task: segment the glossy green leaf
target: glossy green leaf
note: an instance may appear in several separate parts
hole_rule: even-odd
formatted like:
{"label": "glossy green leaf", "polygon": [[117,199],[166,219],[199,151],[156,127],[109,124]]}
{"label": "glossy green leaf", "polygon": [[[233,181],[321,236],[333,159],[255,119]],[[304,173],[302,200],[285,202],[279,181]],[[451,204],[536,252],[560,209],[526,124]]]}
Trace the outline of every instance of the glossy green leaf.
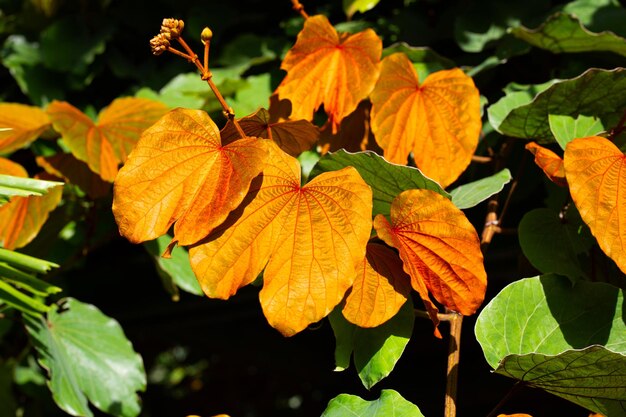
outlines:
{"label": "glossy green leaf", "polygon": [[15,196],[44,195],[51,189],[63,184],[64,183],[53,181],[49,181],[30,178],[25,178],[0,174],[0,205],[4,204],[9,201],[10,197]]}
{"label": "glossy green leaf", "polygon": [[367,401],[357,396],[346,394],[341,394],[330,401],[321,417],[343,417],[347,416],[362,417],[387,417],[391,416],[414,417],[423,417],[423,415],[417,406],[404,399],[400,394],[393,390],[382,390],[379,400]]}
{"label": "glossy green leaf", "polygon": [[350,323],[342,316],[340,309],[335,309],[329,317],[337,342],[335,354],[337,370],[345,370],[349,365],[350,354],[353,354],[355,367],[364,386],[369,389],[390,374],[403,352],[412,334],[414,319],[413,303],[409,300],[400,310],[398,314],[382,325],[374,328],[361,328]]}
{"label": "glossy green leaf", "polygon": [[373,191],[373,216],[380,214],[389,215],[391,204],[394,198],[403,191],[410,189],[428,189],[449,198],[448,194],[443,190],[439,184],[422,174],[419,169],[390,163],[374,152],[369,151],[352,153],[340,150],[337,152],[329,153],[321,158],[311,172],[310,177],[313,178],[323,172],[338,170],[348,166],[353,166]]}
{"label": "glossy green leaf", "polygon": [[[170,243],[172,238],[166,234],[156,239],[143,244],[153,257],[159,274],[165,283],[170,282],[185,291],[197,295],[203,295],[201,288],[191,268],[187,249],[182,247],[176,247],[171,253],[171,258],[165,258],[161,257]],[[176,297],[177,293],[172,295]]]}
{"label": "glossy green leaf", "polygon": [[343,8],[346,15],[349,19],[357,12],[363,13],[372,9],[381,1],[379,0],[343,0]]}
{"label": "glossy green leaf", "polygon": [[460,209],[464,209],[473,207],[497,193],[501,191],[506,184],[512,179],[509,169],[504,169],[489,177],[462,185],[456,188],[450,192],[453,204]]}
{"label": "glossy green leaf", "polygon": [[587,278],[589,273],[588,269],[591,262],[589,258],[588,251],[595,241],[588,228],[582,221],[574,205],[560,217],[559,212],[546,208],[535,209],[526,213],[522,219],[518,228],[520,245],[524,254],[531,264],[542,273],[556,273],[566,276],[572,280],[583,279]]}
{"label": "glossy green leaf", "polygon": [[523,381],[533,387],[541,388],[553,394],[573,402],[585,408],[608,417],[623,417],[626,409],[626,356],[609,350],[601,346],[596,345],[580,350],[569,350],[557,355],[549,355],[534,353],[523,355],[511,355],[504,358],[496,370],[500,374]]}
{"label": "glossy green leaf", "polygon": [[49,373],[49,384],[54,399],[58,406],[68,413],[77,416],[94,416],[89,407],[89,402],[102,411],[115,416],[137,416],[141,410],[137,391],[145,390],[146,378],[141,357],[133,351],[132,345],[126,338],[119,324],[99,311],[96,307],[68,297],[61,307],[50,312],[47,318],[26,318],[26,326],[38,354],[40,363]]}
{"label": "glossy green leaf", "polygon": [[605,131],[602,121],[597,117],[581,115],[575,118],[567,115],[553,114],[549,114],[549,123],[551,132],[563,150],[567,143],[574,139],[579,138],[594,136],[601,132]]}
{"label": "glossy green leaf", "polygon": [[475,331],[477,339],[481,345],[487,361],[494,369],[505,356],[515,354],[539,353],[547,355],[555,355],[570,349],[580,349],[595,344],[601,345],[617,353],[626,353],[626,326],[622,314],[622,307],[624,302],[623,291],[609,284],[579,281],[574,285],[565,277],[550,274],[536,277],[523,279],[507,286],[484,308],[477,320]]}
{"label": "glossy green leaf", "polygon": [[615,122],[621,115],[626,105],[626,69],[618,68],[613,70],[589,69],[581,75],[575,78],[556,82],[544,91],[538,94],[532,102],[512,109],[503,119],[501,123],[492,124],[497,131],[504,135],[520,138],[532,139],[539,143],[549,143],[557,141],[550,129],[549,118],[550,114],[568,115],[574,117],[582,114],[588,116],[596,116],[600,118],[604,125],[610,125],[609,121]]}
{"label": "glossy green leaf", "polygon": [[621,37],[610,31],[605,31],[598,33],[592,32],[585,28],[576,16],[560,13],[556,13],[548,18],[542,25],[535,29],[529,29],[523,26],[514,27],[511,32],[514,36],[536,47],[544,49],[554,53],[566,53],[596,51],[612,52],[626,57],[626,39]]}

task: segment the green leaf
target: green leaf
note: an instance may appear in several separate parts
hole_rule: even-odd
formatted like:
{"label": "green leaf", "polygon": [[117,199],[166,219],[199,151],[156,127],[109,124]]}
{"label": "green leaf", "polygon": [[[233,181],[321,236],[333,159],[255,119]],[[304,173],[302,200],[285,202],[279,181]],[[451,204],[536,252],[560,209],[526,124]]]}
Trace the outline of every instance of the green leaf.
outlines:
{"label": "green leaf", "polygon": [[247,84],[237,90],[234,100],[231,100],[231,105],[237,115],[243,116],[252,114],[260,108],[269,106],[269,102],[268,97],[272,94],[271,81],[271,77],[269,73],[265,73],[263,74],[250,76],[246,78]]}
{"label": "green leaf", "polygon": [[102,411],[115,416],[137,416],[140,411],[140,403],[136,391],[143,391],[147,383],[141,357],[133,351],[132,345],[126,338],[119,324],[99,311],[96,307],[68,297],[61,308],[49,312],[47,319],[25,317],[26,326],[38,354],[41,365],[48,370],[50,380],[49,385],[57,405],[69,414],[81,416],[93,416],[87,401]]}
{"label": "green leaf", "polygon": [[493,123],[491,115],[491,108],[497,106],[499,102],[490,107],[490,120],[495,129],[502,134],[519,138],[532,139],[540,143],[549,143],[557,141],[550,129],[549,118],[550,114],[568,115],[574,117],[581,115],[600,117],[604,126],[611,126],[621,115],[626,107],[626,69],[622,68],[612,70],[590,69],[576,78],[556,82],[544,91],[538,94],[532,102],[512,109],[503,118],[500,113],[501,123]]}
{"label": "green leaf", "polygon": [[417,406],[404,399],[400,394],[393,390],[386,389],[381,391],[379,400],[367,401],[357,396],[346,394],[341,394],[330,401],[326,409],[321,417],[343,417],[347,416],[362,417],[386,417],[391,416],[414,417],[423,417],[423,415]]}
{"label": "green leaf", "polygon": [[165,251],[171,240],[171,236],[164,235],[156,239],[145,243],[144,246],[153,257],[159,274],[166,283],[171,282],[180,288],[189,293],[197,295],[203,295],[201,288],[190,266],[188,251],[182,247],[177,247],[172,250],[171,258],[164,258],[160,256]]}
{"label": "green leaf", "polygon": [[241,74],[253,66],[263,64],[278,59],[286,45],[285,41],[281,39],[272,37],[261,37],[257,35],[249,33],[245,33],[228,42],[224,47],[217,62],[224,67],[235,67],[239,70]]}
{"label": "green leaf", "polygon": [[0,249],[0,262],[4,262],[18,268],[34,272],[44,273],[49,271],[53,268],[60,267],[57,264],[17,252],[1,248]]}
{"label": "green leaf", "polygon": [[48,311],[49,307],[37,299],[23,293],[7,283],[4,279],[0,279],[0,302],[15,308],[28,315],[34,316],[38,316]]}
{"label": "green leaf", "polygon": [[343,0],[343,8],[345,13],[349,20],[353,15],[357,12],[364,13],[374,8],[381,0]]}
{"label": "green leaf", "polygon": [[523,381],[531,386],[539,388],[575,403],[585,408],[608,417],[616,417],[623,416],[626,409],[626,356],[611,351],[601,346],[593,346],[580,350],[568,350],[558,355],[549,355],[534,353],[523,355],[511,355],[504,358],[495,372],[513,378]]}
{"label": "green leaf", "polygon": [[27,196],[34,195],[41,196],[46,194],[50,189],[64,184],[61,182],[50,181],[28,178],[26,178],[0,174],[0,205],[7,203],[12,196]]}
{"label": "green leaf", "polygon": [[403,352],[410,339],[413,330],[414,318],[413,304],[409,299],[396,315],[388,321],[380,326],[373,328],[360,328],[348,322],[341,313],[340,309],[335,309],[329,317],[337,342],[335,354],[337,370],[342,370],[348,368],[350,353],[353,352],[355,367],[364,386],[369,389],[390,374]]}
{"label": "green leaf", "polygon": [[333,153],[329,153],[321,158],[310,174],[311,179],[323,172],[339,170],[348,166],[353,166],[373,191],[373,218],[378,214],[389,216],[391,203],[395,197],[403,191],[410,189],[427,189],[438,193],[450,199],[449,194],[444,191],[438,183],[423,175],[419,169],[411,167],[398,165],[387,162],[384,158],[371,151],[352,153],[342,150]]}
{"label": "green leaf", "polygon": [[0,277],[3,277],[7,281],[35,295],[44,296],[60,292],[62,289],[38,278],[32,275],[19,270],[5,263],[0,262]]}
{"label": "green leaf", "polygon": [[520,245],[525,256],[533,266],[543,273],[557,273],[568,277],[573,281],[580,279],[587,279],[588,275],[586,268],[591,262],[588,255],[588,251],[595,241],[588,228],[582,221],[573,204],[561,219],[557,211],[545,208],[535,209],[526,213],[522,219],[518,228]]}
{"label": "green leaf", "polygon": [[400,43],[396,43],[384,49],[382,55],[383,58],[394,53],[400,52],[406,54],[409,59],[417,71],[419,80],[422,81],[430,74],[437,71],[453,68],[457,66],[454,61],[451,60],[440,55],[430,48],[428,47],[414,47],[402,42]]}
{"label": "green leaf", "polygon": [[618,36],[614,33],[609,31],[594,33],[585,28],[576,16],[560,13],[556,13],[548,18],[545,23],[535,29],[529,29],[523,26],[515,27],[510,31],[514,36],[536,47],[544,49],[554,53],[571,53],[575,52],[600,51],[612,52],[626,57],[626,39]]}
{"label": "green leaf", "polygon": [[450,192],[453,203],[460,209],[464,209],[473,207],[497,193],[501,191],[506,184],[512,179],[509,169],[504,169],[489,177],[459,186]]}
{"label": "green leaf", "polygon": [[507,286],[484,308],[477,320],[475,331],[477,339],[481,345],[487,361],[494,368],[506,355],[536,353],[554,355],[572,349],[581,349],[595,344],[602,345],[617,353],[626,353],[626,326],[622,317],[623,291],[609,284],[579,281],[574,285],[565,277],[550,274],[536,277],[523,279]]}
{"label": "green leaf", "polygon": [[0,416],[16,416],[17,405],[15,395],[13,392],[13,379],[14,365],[12,361],[0,361]]}
{"label": "green leaf", "polygon": [[582,138],[597,135],[605,130],[601,120],[596,117],[580,115],[575,118],[567,115],[553,114],[549,114],[549,121],[550,129],[556,140],[563,150],[570,141],[577,138]]}

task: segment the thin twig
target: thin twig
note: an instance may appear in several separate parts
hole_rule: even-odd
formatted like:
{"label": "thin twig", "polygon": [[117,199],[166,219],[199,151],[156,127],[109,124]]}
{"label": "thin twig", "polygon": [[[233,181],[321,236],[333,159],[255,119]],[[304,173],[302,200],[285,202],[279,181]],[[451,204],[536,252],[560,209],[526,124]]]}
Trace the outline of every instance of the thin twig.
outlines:
{"label": "thin twig", "polygon": [[300,14],[304,19],[308,19],[310,17],[309,16],[304,9],[304,6],[297,0],[291,0],[293,6],[293,10],[294,10]]}
{"label": "thin twig", "polygon": [[[455,313],[437,313],[437,317],[441,322],[445,322],[453,320],[455,316],[459,315]],[[416,317],[423,318],[425,318],[429,320],[431,319],[429,315],[426,311],[418,309],[414,309],[414,313]]]}
{"label": "thin twig", "polygon": [[515,384],[501,400],[491,411],[486,417],[494,417],[498,414],[501,407],[515,394],[524,386],[522,382],[518,380]]}
{"label": "thin twig", "polygon": [[493,157],[489,156],[487,156],[473,155],[471,159],[473,163],[474,162],[483,164],[492,163],[493,161]]}
{"label": "thin twig", "polygon": [[458,370],[460,355],[460,347],[462,323],[463,316],[458,314],[452,314],[453,316],[450,321],[450,335],[448,355],[447,377],[445,403],[444,416],[447,417],[456,417],[457,385],[458,387]]}

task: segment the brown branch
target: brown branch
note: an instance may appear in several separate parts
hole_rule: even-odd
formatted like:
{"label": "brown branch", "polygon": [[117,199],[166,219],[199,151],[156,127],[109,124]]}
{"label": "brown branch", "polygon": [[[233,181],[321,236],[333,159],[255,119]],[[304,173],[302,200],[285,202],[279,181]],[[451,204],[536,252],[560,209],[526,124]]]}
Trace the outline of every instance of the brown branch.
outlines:
{"label": "brown branch", "polygon": [[304,19],[308,19],[310,17],[309,16],[304,9],[304,6],[297,0],[291,0],[293,6],[293,10],[294,10],[300,14]]}
{"label": "brown branch", "polygon": [[447,417],[456,417],[457,388],[458,384],[458,370],[460,355],[460,346],[462,323],[463,316],[458,314],[454,313],[450,321],[450,335],[448,355],[447,377],[445,403],[444,416]]}
{"label": "brown branch", "polygon": [[[454,319],[454,317],[458,315],[457,313],[437,313],[437,317],[441,322],[445,322],[450,321]],[[421,318],[425,318],[429,320],[431,319],[428,313],[425,311],[418,309],[414,309],[414,312],[415,316]]]}
{"label": "brown branch", "polygon": [[489,156],[487,156],[473,155],[471,159],[473,163],[474,162],[483,164],[492,163],[493,161],[493,157]]}

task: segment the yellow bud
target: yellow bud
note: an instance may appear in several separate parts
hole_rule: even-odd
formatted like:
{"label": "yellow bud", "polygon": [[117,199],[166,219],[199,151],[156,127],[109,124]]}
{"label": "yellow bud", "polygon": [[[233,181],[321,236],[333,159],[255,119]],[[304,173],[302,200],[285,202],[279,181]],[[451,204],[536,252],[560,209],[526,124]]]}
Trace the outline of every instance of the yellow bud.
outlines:
{"label": "yellow bud", "polygon": [[202,30],[201,35],[201,39],[203,43],[205,43],[211,40],[213,35],[213,34],[210,28],[206,27]]}

